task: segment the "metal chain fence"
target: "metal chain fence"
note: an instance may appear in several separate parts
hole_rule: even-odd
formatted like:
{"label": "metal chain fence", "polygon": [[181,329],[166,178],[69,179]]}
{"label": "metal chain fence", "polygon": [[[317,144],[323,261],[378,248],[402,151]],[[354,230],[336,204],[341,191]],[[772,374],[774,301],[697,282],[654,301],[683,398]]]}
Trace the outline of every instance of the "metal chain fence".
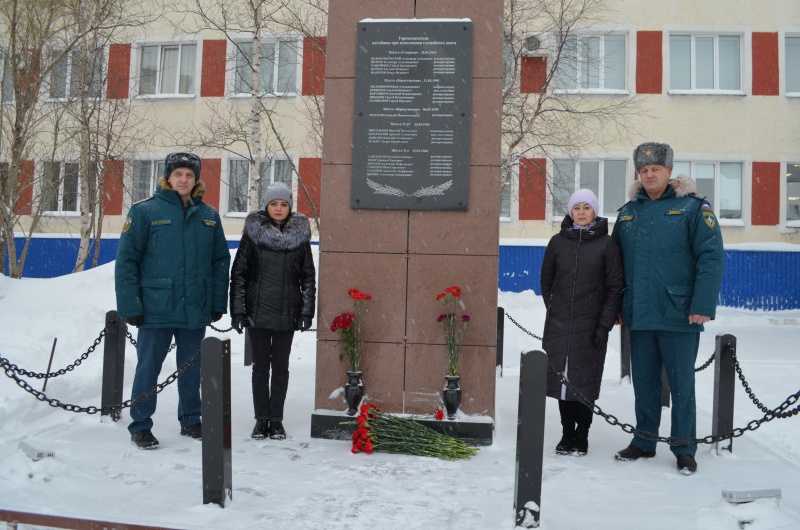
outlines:
{"label": "metal chain fence", "polygon": [[[770,409],[765,406],[757,399],[747,383],[735,353],[731,352],[733,356],[734,364],[740,380],[750,398],[764,414],[762,418],[750,421],[746,427],[733,429],[730,433],[715,435],[711,435],[701,438],[678,439],[674,437],[664,437],[648,432],[638,430],[632,425],[621,422],[614,415],[604,412],[601,408],[581,394],[579,390],[572,386],[565,377],[551,366],[547,366],[577,399],[612,426],[618,426],[625,432],[639,437],[646,440],[666,443],[672,446],[688,446],[700,444],[710,444],[742,436],[746,432],[755,430],[765,423],[777,418],[784,419],[800,414],[800,406],[790,409],[794,405],[800,401],[800,390],[786,398],[777,408]],[[542,339],[524,328],[506,313],[507,317],[524,332],[538,340]],[[694,371],[699,372],[711,365],[715,358],[715,351],[708,360]]]}

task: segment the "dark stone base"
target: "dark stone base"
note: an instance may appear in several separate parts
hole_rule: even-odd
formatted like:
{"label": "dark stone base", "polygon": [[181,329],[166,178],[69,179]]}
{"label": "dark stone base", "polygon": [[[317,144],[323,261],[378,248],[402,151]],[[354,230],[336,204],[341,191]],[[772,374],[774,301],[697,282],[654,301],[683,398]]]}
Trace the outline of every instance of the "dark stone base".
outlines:
{"label": "dark stone base", "polygon": [[[456,439],[462,440],[471,446],[488,446],[493,444],[494,421],[491,417],[480,418],[471,421],[453,420],[440,420],[412,417],[416,422]],[[356,416],[349,416],[344,412],[324,410],[318,410],[312,413],[311,426],[311,438],[351,441],[353,432],[357,429]]]}

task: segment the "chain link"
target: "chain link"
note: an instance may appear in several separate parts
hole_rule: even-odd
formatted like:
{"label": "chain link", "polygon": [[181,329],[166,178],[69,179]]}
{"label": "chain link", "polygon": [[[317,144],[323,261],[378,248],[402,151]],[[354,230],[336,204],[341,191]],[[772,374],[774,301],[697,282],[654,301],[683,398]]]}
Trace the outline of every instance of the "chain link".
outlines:
{"label": "chain link", "polygon": [[508,319],[513,323],[520,329],[532,337],[540,341],[544,340],[543,339],[529,331],[522,326],[513,318],[506,312],[505,314]]}
{"label": "chain link", "polygon": [[[684,446],[700,444],[710,444],[742,436],[745,432],[757,430],[761,425],[774,419],[785,419],[800,414],[800,405],[790,410],[786,410],[800,401],[800,390],[786,399],[776,409],[770,409],[763,405],[755,396],[747,383],[737,359],[735,351],[731,351],[734,361],[734,365],[740,380],[750,398],[764,414],[762,418],[750,421],[746,427],[733,429],[730,433],[706,436],[701,438],[678,439],[674,437],[663,437],[649,432],[637,430],[633,425],[621,422],[613,415],[605,412],[593,402],[589,400],[567,381],[565,377],[551,366],[547,366],[581,403],[591,409],[593,413],[601,417],[612,426],[619,426],[623,432],[637,436],[645,440],[667,443],[672,446]],[[717,355],[715,351],[706,362],[695,370],[695,372],[702,371],[712,364]],[[542,339],[524,328],[507,313],[507,317],[524,332],[538,340]]]}
{"label": "chain link", "polygon": [[170,384],[177,380],[184,372],[194,365],[195,360],[201,355],[201,350],[199,350],[190,358],[177,370],[165,379],[164,382],[158,384],[149,392],[141,394],[134,400],[126,400],[120,404],[101,407],[99,408],[94,406],[84,407],[76,405],[64,403],[54,398],[48,398],[44,393],[33,388],[24,380],[18,377],[16,371],[11,369],[10,365],[6,359],[0,357],[0,364],[3,368],[6,376],[14,380],[17,385],[35,397],[40,401],[46,402],[53,407],[61,408],[67,411],[81,413],[95,414],[99,412],[106,414],[113,412],[118,412],[137,403],[142,402],[159,393]]}

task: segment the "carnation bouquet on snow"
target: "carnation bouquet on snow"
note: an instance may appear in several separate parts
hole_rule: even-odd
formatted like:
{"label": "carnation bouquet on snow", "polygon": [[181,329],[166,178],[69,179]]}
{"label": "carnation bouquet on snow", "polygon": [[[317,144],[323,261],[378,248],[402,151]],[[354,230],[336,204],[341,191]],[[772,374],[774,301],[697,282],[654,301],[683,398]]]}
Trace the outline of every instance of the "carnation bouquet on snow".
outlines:
{"label": "carnation bouquet on snow", "polygon": [[355,454],[361,452],[369,453],[380,452],[434,457],[446,460],[468,459],[477,454],[477,448],[469,446],[463,441],[449,437],[419,423],[410,418],[404,418],[384,413],[372,403],[361,405],[360,414],[356,420],[358,427],[351,438],[353,442],[351,452]]}

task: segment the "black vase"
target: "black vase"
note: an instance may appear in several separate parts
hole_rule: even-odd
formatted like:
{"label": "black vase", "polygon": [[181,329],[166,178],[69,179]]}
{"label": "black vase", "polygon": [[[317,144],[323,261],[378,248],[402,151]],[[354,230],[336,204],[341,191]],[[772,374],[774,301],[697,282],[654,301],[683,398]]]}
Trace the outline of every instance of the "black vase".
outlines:
{"label": "black vase", "polygon": [[351,416],[355,415],[358,411],[359,406],[363,396],[363,383],[360,378],[363,373],[360,371],[347,371],[348,381],[345,387],[345,399],[348,407],[347,414]]}
{"label": "black vase", "polygon": [[448,420],[454,420],[461,402],[461,397],[460,376],[451,376],[445,376],[446,382],[443,392],[443,398]]}

